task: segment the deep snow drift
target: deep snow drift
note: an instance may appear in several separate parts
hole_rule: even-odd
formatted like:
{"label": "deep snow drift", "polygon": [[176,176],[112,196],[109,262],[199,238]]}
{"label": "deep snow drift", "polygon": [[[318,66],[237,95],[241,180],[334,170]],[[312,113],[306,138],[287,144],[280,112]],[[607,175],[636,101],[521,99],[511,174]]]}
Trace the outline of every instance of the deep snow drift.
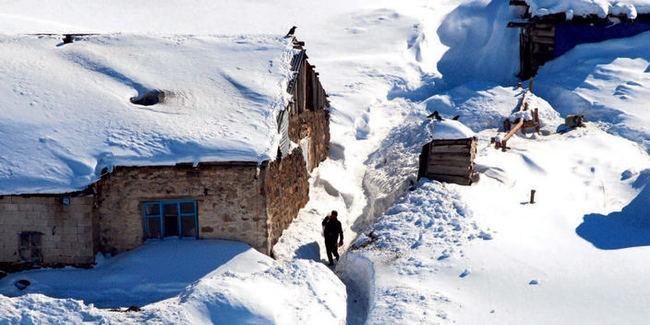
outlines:
{"label": "deep snow drift", "polygon": [[[131,252],[104,260],[93,270],[81,270],[70,268],[59,270],[38,270],[14,274],[0,281],[0,293],[11,296],[22,295],[18,298],[10,298],[0,295],[0,323],[120,322],[125,323],[159,322],[172,324],[272,323],[283,324],[322,323],[345,324],[345,286],[321,263],[303,260],[277,262],[242,243],[226,241],[165,240],[151,242]],[[120,313],[94,307],[115,307],[144,306],[141,312]],[[28,279],[33,284],[20,293],[12,284],[17,279]],[[68,299],[57,299],[49,297],[59,297]]]}
{"label": "deep snow drift", "polygon": [[580,45],[557,59],[546,64],[540,69],[536,82],[537,92],[551,103],[562,114],[584,114],[587,120],[602,122],[607,131],[642,144],[650,151],[650,110],[647,105],[650,96],[648,71],[650,66],[650,33],[644,33],[634,37],[591,44]]}
{"label": "deep snow drift", "polygon": [[[532,98],[541,115],[544,135],[520,134],[508,143],[513,149],[505,153],[490,147],[489,138],[496,136],[504,118],[509,117],[521,98],[522,91],[498,84],[488,67],[468,77],[450,76],[452,88],[439,88],[440,93],[423,101],[420,111],[409,115],[402,126],[390,133],[368,162],[369,168],[363,183],[372,191],[371,202],[381,202],[379,210],[387,210],[353,245],[341,269],[345,276],[369,282],[363,286],[368,298],[368,323],[494,323],[579,323],[602,324],[620,323],[645,324],[648,292],[643,270],[649,267],[647,212],[642,207],[648,206],[647,170],[650,166],[645,136],[636,136],[647,124],[641,116],[642,105],[595,107],[576,110],[578,99],[586,91],[597,98],[616,100],[615,88],[594,82],[584,83],[584,87],[572,87],[574,78],[579,86],[586,72],[607,80],[630,79],[630,71],[645,71],[643,43],[621,40],[584,46],[579,56],[568,55],[543,67],[536,82],[539,97]],[[425,181],[415,185],[414,178],[420,146],[429,135],[425,116],[435,110],[447,118],[460,114],[460,120],[478,133],[480,141],[476,168],[482,173],[479,183],[469,187]],[[566,133],[556,107],[561,114],[582,113],[595,123]],[[595,70],[590,66],[617,60],[618,56],[636,58],[637,65],[632,69]],[[468,18],[468,26],[452,25],[476,39],[490,39],[491,28],[478,29]],[[469,8],[499,8],[496,3],[477,2],[453,10],[457,15],[469,14]],[[507,51],[488,41],[476,46],[491,54]],[[634,94],[639,100],[643,98],[643,82],[621,95]],[[536,204],[527,204],[531,188],[537,191]],[[468,51],[468,60],[481,55],[481,51]],[[405,191],[395,205],[386,204]],[[517,47],[516,40],[505,48]],[[624,109],[638,114],[616,112]],[[548,98],[554,108],[541,98]],[[633,142],[620,138],[619,133]],[[632,47],[639,51],[625,51]]]}
{"label": "deep snow drift", "polygon": [[[385,213],[354,245],[347,259],[372,260],[371,294],[369,323],[397,322],[516,323],[525,319],[527,323],[610,323],[614,322],[643,323],[649,291],[641,289],[649,285],[642,275],[650,255],[645,238],[650,234],[641,206],[647,205],[646,170],[650,165],[650,159],[645,151],[636,144],[605,133],[592,124],[585,129],[529,139],[517,137],[508,142],[514,148],[506,154],[488,145],[489,138],[497,132],[492,128],[479,133],[481,141],[477,169],[481,171],[481,181],[470,187],[427,181],[417,185]],[[538,191],[535,205],[527,204],[531,188]],[[413,154],[401,159],[415,160]]]}
{"label": "deep snow drift", "polygon": [[[275,158],[279,138],[276,119],[277,113],[285,108],[288,95],[286,91],[293,50],[289,39],[271,36],[173,36],[165,37],[106,35],[82,37],[71,44],[62,45],[60,38],[53,36],[30,36],[4,37],[0,39],[0,113],[3,117],[0,124],[0,194],[37,193],[59,193],[82,189],[99,178],[102,169],[120,165],[168,165],[180,162],[221,161],[261,161]],[[151,106],[132,105],[130,99],[154,90],[164,91],[164,102]]]}

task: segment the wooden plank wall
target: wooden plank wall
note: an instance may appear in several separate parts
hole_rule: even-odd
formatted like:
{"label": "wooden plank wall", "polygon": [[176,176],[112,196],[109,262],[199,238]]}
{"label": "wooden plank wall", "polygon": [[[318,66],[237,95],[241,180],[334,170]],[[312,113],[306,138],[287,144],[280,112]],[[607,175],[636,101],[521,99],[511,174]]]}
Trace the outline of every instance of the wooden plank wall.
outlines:
{"label": "wooden plank wall", "polygon": [[418,176],[440,181],[454,183],[464,185],[469,185],[475,180],[474,161],[477,151],[477,138],[468,138],[470,139],[448,140],[434,140],[423,147],[423,151],[420,157],[420,168]]}
{"label": "wooden plank wall", "polygon": [[527,26],[522,29],[520,37],[520,78],[524,79],[528,79],[535,76],[540,66],[554,58],[555,36],[555,25],[551,23],[536,22]]}
{"label": "wooden plank wall", "polygon": [[304,50],[295,55],[292,61],[292,68],[295,74],[295,78],[290,82],[289,91],[293,96],[294,102],[292,114],[299,114],[307,110],[317,110],[329,107],[326,93],[318,77],[318,74],[315,70],[315,66],[309,64]]}

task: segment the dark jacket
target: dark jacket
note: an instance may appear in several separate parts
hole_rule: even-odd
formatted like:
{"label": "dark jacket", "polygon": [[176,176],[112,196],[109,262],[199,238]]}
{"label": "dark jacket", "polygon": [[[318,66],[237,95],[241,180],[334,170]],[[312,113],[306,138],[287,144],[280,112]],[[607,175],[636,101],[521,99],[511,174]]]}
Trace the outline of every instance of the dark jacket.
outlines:
{"label": "dark jacket", "polygon": [[323,221],[323,233],[326,240],[335,241],[337,240],[340,235],[340,240],[343,240],[343,235],[342,226],[340,221],[327,218]]}

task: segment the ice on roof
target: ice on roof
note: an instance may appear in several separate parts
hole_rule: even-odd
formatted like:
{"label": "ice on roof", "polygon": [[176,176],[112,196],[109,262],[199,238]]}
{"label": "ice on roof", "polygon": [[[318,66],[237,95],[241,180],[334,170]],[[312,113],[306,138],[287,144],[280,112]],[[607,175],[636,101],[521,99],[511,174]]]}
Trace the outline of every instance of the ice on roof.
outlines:
{"label": "ice on roof", "polygon": [[[119,165],[168,165],[181,162],[218,161],[262,161],[274,158],[279,140],[276,118],[289,99],[286,89],[293,50],[290,40],[274,36],[181,36],[159,37],[120,34],[80,37],[72,43],[63,45],[60,36],[0,36],[0,164],[0,194],[60,192],[78,190],[95,181],[103,168]],[[149,106],[132,104],[131,98],[162,91],[162,102]]]}

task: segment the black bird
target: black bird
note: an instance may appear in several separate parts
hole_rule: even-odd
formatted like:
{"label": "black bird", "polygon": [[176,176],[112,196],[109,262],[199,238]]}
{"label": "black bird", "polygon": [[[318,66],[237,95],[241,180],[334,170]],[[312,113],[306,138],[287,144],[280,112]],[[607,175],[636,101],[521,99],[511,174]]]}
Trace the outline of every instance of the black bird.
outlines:
{"label": "black bird", "polygon": [[295,32],[297,28],[297,26],[293,26],[289,31],[285,37],[286,38],[293,37]]}
{"label": "black bird", "polygon": [[453,117],[452,120],[454,120],[458,121],[460,117],[460,115],[457,115]]}
{"label": "black bird", "polygon": [[438,121],[442,121],[444,119],[439,115],[438,111],[434,111],[433,113],[427,116],[427,118],[431,119],[434,118]]}
{"label": "black bird", "polygon": [[63,44],[66,44],[73,43],[74,39],[72,35],[70,34],[65,34],[63,40]]}

